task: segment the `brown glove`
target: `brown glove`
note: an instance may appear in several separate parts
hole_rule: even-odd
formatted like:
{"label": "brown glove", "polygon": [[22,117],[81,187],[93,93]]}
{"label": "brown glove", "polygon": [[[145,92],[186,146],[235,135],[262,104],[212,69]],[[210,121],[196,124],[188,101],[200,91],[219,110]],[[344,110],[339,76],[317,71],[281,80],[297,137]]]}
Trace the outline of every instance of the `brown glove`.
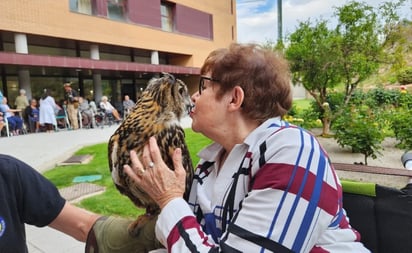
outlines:
{"label": "brown glove", "polygon": [[88,253],[133,253],[148,252],[155,249],[164,248],[157,239],[156,240],[154,229],[157,219],[153,219],[144,226],[135,237],[129,236],[128,229],[129,224],[134,220],[117,217],[110,217],[102,217],[97,220],[90,231],[87,238],[85,252]]}

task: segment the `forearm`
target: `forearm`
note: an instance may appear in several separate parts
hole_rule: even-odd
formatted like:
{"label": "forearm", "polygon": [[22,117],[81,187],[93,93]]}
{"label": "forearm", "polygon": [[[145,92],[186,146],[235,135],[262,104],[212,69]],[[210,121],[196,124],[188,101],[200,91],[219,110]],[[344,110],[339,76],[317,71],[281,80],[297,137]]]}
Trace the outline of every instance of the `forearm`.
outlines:
{"label": "forearm", "polygon": [[67,202],[60,213],[53,222],[49,224],[49,226],[66,234],[71,236],[76,239],[80,241],[85,242],[88,234],[90,230],[95,222],[101,215],[98,215],[72,205]]}

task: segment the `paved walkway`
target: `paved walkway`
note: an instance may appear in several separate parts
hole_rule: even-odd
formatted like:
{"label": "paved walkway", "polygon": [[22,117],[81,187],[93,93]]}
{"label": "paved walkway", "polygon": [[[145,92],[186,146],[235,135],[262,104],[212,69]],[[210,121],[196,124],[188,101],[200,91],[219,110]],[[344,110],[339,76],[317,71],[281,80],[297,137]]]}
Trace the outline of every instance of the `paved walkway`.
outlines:
{"label": "paved walkway", "polygon": [[[85,146],[106,142],[116,129],[118,125],[94,129],[82,129],[74,131],[61,130],[60,132],[31,134],[11,137],[10,138],[4,137],[0,137],[0,153],[11,155],[27,163],[40,172],[53,168],[59,163],[64,161],[73,155],[74,152]],[[80,253],[84,252],[84,243],[78,241],[62,233],[48,227],[43,228],[27,225],[26,228],[28,249],[30,253]],[[183,127],[190,127],[191,122],[191,118],[185,118],[182,122]]]}

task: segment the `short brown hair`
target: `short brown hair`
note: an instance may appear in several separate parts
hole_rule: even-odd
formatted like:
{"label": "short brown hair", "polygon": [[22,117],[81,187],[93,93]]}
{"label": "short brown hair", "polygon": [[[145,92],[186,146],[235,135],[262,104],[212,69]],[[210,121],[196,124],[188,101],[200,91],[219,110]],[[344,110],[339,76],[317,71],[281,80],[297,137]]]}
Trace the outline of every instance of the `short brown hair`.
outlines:
{"label": "short brown hair", "polygon": [[211,72],[212,78],[219,81],[216,82],[220,88],[217,95],[219,98],[236,86],[240,86],[244,91],[245,96],[242,107],[246,116],[261,123],[271,117],[282,116],[292,107],[292,99],[291,84],[289,68],[287,61],[278,53],[264,49],[255,44],[241,44],[233,43],[228,48],[218,49],[210,53],[206,59],[201,69],[201,75]]}

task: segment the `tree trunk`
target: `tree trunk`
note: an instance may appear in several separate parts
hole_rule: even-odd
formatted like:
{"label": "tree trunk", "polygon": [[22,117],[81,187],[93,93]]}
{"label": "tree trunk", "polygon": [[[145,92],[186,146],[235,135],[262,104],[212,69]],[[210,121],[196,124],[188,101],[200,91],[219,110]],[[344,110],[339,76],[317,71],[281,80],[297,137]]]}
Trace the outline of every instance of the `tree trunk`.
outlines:
{"label": "tree trunk", "polygon": [[330,136],[330,123],[331,123],[329,118],[328,117],[324,117],[322,120],[322,126],[323,124],[322,131],[322,136],[326,136],[324,137]]}

